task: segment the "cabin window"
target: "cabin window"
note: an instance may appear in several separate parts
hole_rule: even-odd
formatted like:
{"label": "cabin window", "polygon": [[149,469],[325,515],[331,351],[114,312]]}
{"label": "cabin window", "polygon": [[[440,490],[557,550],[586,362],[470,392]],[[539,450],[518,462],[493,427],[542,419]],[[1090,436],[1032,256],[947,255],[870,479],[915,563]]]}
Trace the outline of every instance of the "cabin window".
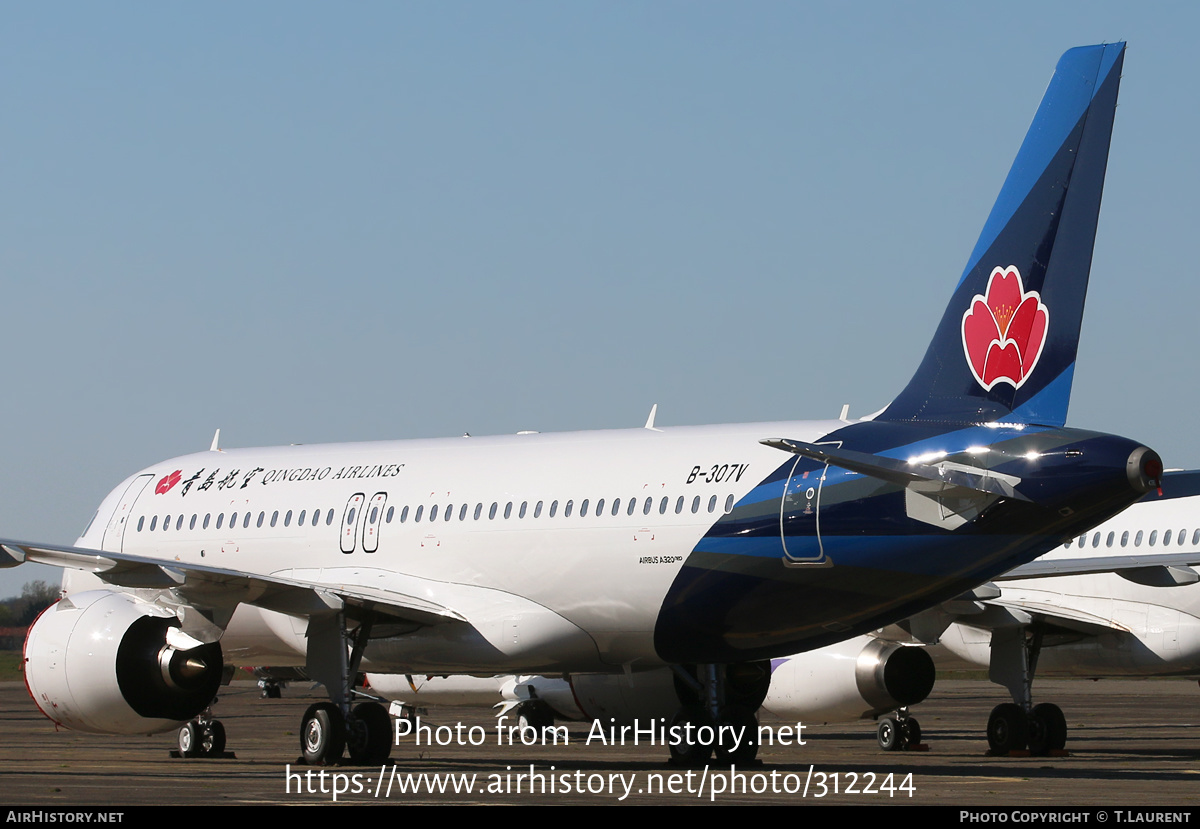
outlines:
{"label": "cabin window", "polygon": [[416,509],[414,516],[414,522],[419,523],[422,519],[424,511],[423,505],[419,505]]}
{"label": "cabin window", "polygon": [[568,500],[565,505],[563,513],[565,518],[569,518],[571,516],[573,508],[573,500]]}
{"label": "cabin window", "polygon": [[676,503],[675,510],[675,514],[681,514],[684,506],[685,500],[685,496],[679,496]]}
{"label": "cabin window", "polygon": [[694,497],[691,508],[691,512],[694,514],[698,513],[700,507],[701,499],[698,495]]}
{"label": "cabin window", "polygon": [[717,502],[717,497],[718,496],[714,495],[710,498],[707,510],[709,513],[713,513],[715,510]]}
{"label": "cabin window", "polygon": [[459,521],[465,521],[469,505],[467,503],[463,503],[460,508],[459,517]]}
{"label": "cabin window", "polygon": [[1163,542],[1164,546],[1169,546],[1171,542],[1172,534],[1172,530],[1167,530],[1163,537]]}
{"label": "cabin window", "polygon": [[1121,547],[1127,547],[1129,540],[1129,531],[1127,530],[1122,533],[1121,542]]}
{"label": "cabin window", "polygon": [[590,499],[584,499],[581,503],[579,514],[580,514],[580,517],[586,517],[588,513]]}
{"label": "cabin window", "polygon": [[184,515],[180,514],[177,519],[176,526],[177,531],[182,529],[183,519],[184,521]]}
{"label": "cabin window", "polygon": [[270,520],[270,525],[272,528],[276,526],[278,521],[279,515],[278,510],[274,510],[272,516]]}
{"label": "cabin window", "polygon": [[137,527],[137,531],[140,532],[142,531],[144,523],[144,516],[140,516]]}
{"label": "cabin window", "polygon": [[[247,511],[244,515],[243,520],[243,529],[247,529],[251,520],[252,516],[251,512]],[[260,513],[259,525],[261,526],[262,516]]]}
{"label": "cabin window", "polygon": [[409,514],[410,506],[406,505],[402,507],[399,519],[400,523],[405,523]]}
{"label": "cabin window", "polygon": [[489,510],[488,514],[489,520],[494,520],[496,516],[498,509],[498,503],[494,501]]}
{"label": "cabin window", "polygon": [[202,527],[205,531],[209,527],[211,514],[206,514],[203,520]]}
{"label": "cabin window", "polygon": [[555,518],[558,507],[558,501],[554,500],[551,505],[549,511],[548,517]]}
{"label": "cabin window", "polygon": [[661,501],[659,507],[659,513],[662,514],[666,513],[669,501],[669,497],[664,496]]}
{"label": "cabin window", "polygon": [[724,510],[725,514],[731,513],[734,505],[734,498],[733,493],[727,496]]}
{"label": "cabin window", "polygon": [[292,510],[288,510],[285,515],[284,520],[284,526],[289,528],[292,518],[293,514]]}
{"label": "cabin window", "polygon": [[1134,546],[1139,547],[1142,542],[1143,538],[1143,531],[1139,530],[1136,534],[1134,541]]}
{"label": "cabin window", "polygon": [[518,517],[522,519],[526,516],[528,505],[528,501],[523,501],[519,509]]}
{"label": "cabin window", "polygon": [[535,506],[534,511],[534,518],[539,518],[542,512],[543,506],[543,501],[538,501]]}
{"label": "cabin window", "polygon": [[504,518],[507,519],[511,517],[513,504],[512,502],[507,502],[504,511]]}
{"label": "cabin window", "polygon": [[439,507],[435,503],[431,508],[429,512],[429,521],[432,522],[437,519],[438,511]]}
{"label": "cabin window", "polygon": [[631,517],[634,513],[637,505],[637,498],[630,498],[628,502],[627,511],[627,515]]}
{"label": "cabin window", "polygon": [[327,513],[326,518],[326,525],[329,526],[333,524],[334,518],[334,509],[330,508]]}
{"label": "cabin window", "polygon": [[605,499],[602,498],[597,501],[596,510],[596,516],[598,517],[602,516],[604,509]]}
{"label": "cabin window", "polygon": [[1155,530],[1151,532],[1149,538],[1149,545],[1153,547],[1156,543],[1158,532],[1159,531]]}
{"label": "cabin window", "polygon": [[1115,537],[1115,533],[1110,531],[1107,536],[1106,541],[1106,547],[1112,547],[1114,543]]}
{"label": "cabin window", "polygon": [[224,517],[223,513],[219,513],[217,518],[216,525],[216,529],[221,530]]}
{"label": "cabin window", "polygon": [[476,507],[473,514],[475,520],[479,520],[481,516],[482,512],[482,503],[477,503]]}
{"label": "cabin window", "polygon": [[197,522],[198,516],[197,514],[193,514],[189,522],[189,530],[194,530],[195,526]]}

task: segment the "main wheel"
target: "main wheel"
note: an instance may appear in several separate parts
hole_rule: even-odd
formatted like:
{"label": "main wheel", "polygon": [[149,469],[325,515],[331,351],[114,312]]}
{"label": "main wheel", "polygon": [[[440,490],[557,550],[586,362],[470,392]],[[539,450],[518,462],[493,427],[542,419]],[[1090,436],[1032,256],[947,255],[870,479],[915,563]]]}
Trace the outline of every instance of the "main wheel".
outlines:
{"label": "main wheel", "polygon": [[[712,745],[700,742],[696,737],[700,728],[707,726],[711,729],[713,724],[711,718],[705,710],[697,706],[689,706],[680,710],[673,718],[670,733],[673,739],[669,740],[670,762],[675,765],[686,767],[696,767],[706,764],[712,752]],[[687,742],[688,727],[690,723],[692,739]]]}
{"label": "main wheel", "polygon": [[380,703],[370,702],[358,705],[352,712],[346,726],[347,740],[347,747],[350,759],[355,763],[368,765],[381,764],[389,758],[392,743],[392,733],[391,720],[386,709]]}
{"label": "main wheel", "polygon": [[879,721],[877,732],[877,738],[880,748],[885,751],[900,751],[904,746],[903,731],[896,719],[888,716]]}
{"label": "main wheel", "polygon": [[177,735],[177,743],[179,752],[182,757],[196,757],[201,755],[202,751],[200,729],[195,721],[189,721],[180,728]]}
{"label": "main wheel", "polygon": [[1012,751],[1025,749],[1028,741],[1028,719],[1021,707],[1013,703],[1005,703],[995,707],[990,715],[987,728],[988,744],[993,753],[1006,754]]}
{"label": "main wheel", "polygon": [[718,762],[734,764],[748,764],[756,759],[758,748],[758,723],[752,711],[739,705],[729,705],[721,713],[719,739],[715,749],[715,755]]}
{"label": "main wheel", "polygon": [[330,702],[314,704],[308,708],[302,720],[300,739],[304,760],[311,765],[334,765],[341,757],[345,747],[346,729],[343,716],[339,708]]}
{"label": "main wheel", "polygon": [[1043,703],[1034,707],[1029,718],[1030,727],[1029,740],[1030,750],[1037,755],[1064,748],[1067,734],[1067,726],[1064,714],[1057,705],[1050,703]]}

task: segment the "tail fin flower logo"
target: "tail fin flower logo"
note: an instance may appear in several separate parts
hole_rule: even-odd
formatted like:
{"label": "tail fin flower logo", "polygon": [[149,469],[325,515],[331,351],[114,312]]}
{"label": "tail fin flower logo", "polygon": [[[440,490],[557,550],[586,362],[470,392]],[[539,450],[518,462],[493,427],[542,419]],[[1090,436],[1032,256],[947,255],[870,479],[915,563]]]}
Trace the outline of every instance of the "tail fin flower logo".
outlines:
{"label": "tail fin flower logo", "polygon": [[1036,367],[1045,343],[1049,319],[1048,311],[1037,291],[1024,291],[1022,278],[1016,266],[994,268],[989,278],[985,295],[975,295],[962,321],[962,339],[967,362],[976,381],[987,391],[1001,383],[1008,383],[1016,389],[1021,387]]}

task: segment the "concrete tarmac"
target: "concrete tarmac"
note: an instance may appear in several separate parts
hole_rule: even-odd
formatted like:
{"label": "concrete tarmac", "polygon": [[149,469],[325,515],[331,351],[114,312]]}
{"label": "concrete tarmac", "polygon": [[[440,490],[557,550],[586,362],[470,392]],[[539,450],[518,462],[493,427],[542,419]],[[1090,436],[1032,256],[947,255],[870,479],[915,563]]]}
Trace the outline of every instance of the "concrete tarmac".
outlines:
{"label": "concrete tarmac", "polygon": [[[804,724],[804,745],[763,747],[757,767],[687,772],[667,765],[663,747],[587,744],[588,725],[568,724],[568,745],[498,745],[495,717],[487,708],[434,708],[422,720],[433,727],[463,725],[461,742],[483,735],[483,745],[416,745],[413,737],[401,738],[386,769],[343,766],[325,770],[299,765],[299,722],[307,706],[322,697],[298,685],[286,689],[282,700],[264,700],[251,682],[226,687],[215,710],[227,730],[232,759],[173,760],[174,732],[132,738],[59,731],[37,711],[21,683],[0,683],[0,805],[47,808],[330,803],[351,804],[710,804],[905,804],[1040,809],[1072,807],[1159,810],[1200,806],[1200,690],[1193,680],[1083,681],[1038,680],[1035,700],[1056,702],[1064,709],[1069,726],[1068,757],[987,757],[984,726],[991,707],[1008,699],[1000,688],[984,681],[941,681],[928,701],[915,708],[929,750],[886,754],[876,746],[873,723],[827,726]],[[429,793],[429,783],[448,786],[448,793]],[[763,718],[764,726],[796,725]],[[400,792],[402,785],[422,790]]]}

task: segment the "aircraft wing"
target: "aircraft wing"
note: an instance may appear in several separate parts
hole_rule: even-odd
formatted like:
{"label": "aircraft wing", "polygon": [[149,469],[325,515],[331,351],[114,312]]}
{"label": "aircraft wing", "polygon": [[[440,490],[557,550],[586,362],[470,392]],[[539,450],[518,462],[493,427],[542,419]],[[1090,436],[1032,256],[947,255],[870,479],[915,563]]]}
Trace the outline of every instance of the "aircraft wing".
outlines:
{"label": "aircraft wing", "polygon": [[178,562],[172,563],[119,553],[0,539],[0,568],[16,566],[26,561],[91,572],[109,584],[122,588],[167,590],[187,604],[216,611],[216,616],[226,618],[242,603],[297,616],[309,616],[348,606],[367,607],[385,616],[422,626],[467,621],[463,615],[439,603],[395,589],[391,583],[386,589],[369,585],[370,578],[355,578],[356,570],[335,570],[340,577],[320,582],[296,576],[312,575],[293,571],[291,576],[257,574],[222,568]]}
{"label": "aircraft wing", "polygon": [[1190,567],[1200,564],[1200,551],[1175,553],[1082,557],[1042,558],[1016,568],[992,580],[999,581],[1072,575],[1083,575],[1105,573],[1114,573],[1136,583],[1163,587],[1200,582],[1200,577]]}
{"label": "aircraft wing", "polygon": [[[1090,636],[1095,636],[1111,631],[1128,632],[1128,628],[1110,619],[1084,611],[1078,608],[1056,604],[1050,602],[1020,599],[1007,599],[1002,598],[989,600],[987,604],[1004,608],[1010,611],[1019,611],[1033,617],[1037,617],[1055,626]],[[975,624],[968,617],[959,620],[966,624]]]}

